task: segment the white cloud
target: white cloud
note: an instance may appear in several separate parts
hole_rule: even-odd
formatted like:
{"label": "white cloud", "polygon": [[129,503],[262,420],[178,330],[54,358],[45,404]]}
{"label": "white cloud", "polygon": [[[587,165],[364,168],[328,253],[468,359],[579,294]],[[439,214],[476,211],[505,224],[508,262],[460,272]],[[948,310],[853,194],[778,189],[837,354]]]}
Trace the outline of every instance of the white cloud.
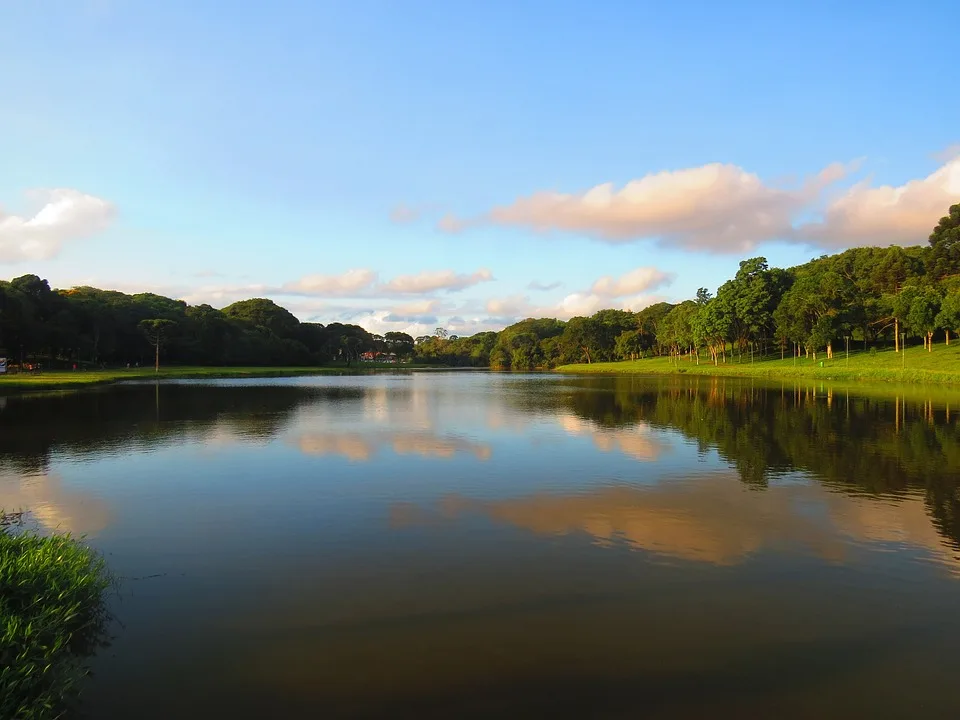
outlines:
{"label": "white cloud", "polygon": [[669,284],[674,278],[674,274],[666,273],[654,267],[639,267],[615,279],[610,276],[601,277],[593,285],[591,290],[593,294],[611,298],[637,294]]}
{"label": "white cloud", "polygon": [[423,335],[432,335],[439,322],[435,318],[431,318],[434,322],[426,322],[424,317],[406,319],[388,310],[377,310],[371,312],[364,317],[355,319],[355,323],[373,334],[383,335],[388,332],[403,332],[415,337]]}
{"label": "white cloud", "polygon": [[833,164],[795,189],[785,189],[767,185],[756,175],[734,165],[714,163],[699,167],[651,174],[629,182],[617,191],[611,183],[602,184],[580,194],[567,194],[549,191],[519,198],[511,204],[494,208],[482,218],[468,222],[447,215],[439,225],[441,230],[455,233],[476,222],[531,228],[538,232],[560,231],[587,235],[612,244],[651,239],[687,248],[724,252],[746,251],[765,241],[789,236],[795,216],[817,198],[824,187],[842,177],[847,169]]}
{"label": "white cloud", "polygon": [[485,309],[488,314],[504,318],[529,317],[538,312],[540,307],[531,304],[528,297],[523,295],[513,295],[503,298],[498,298],[490,299],[486,304]]}
{"label": "white cloud", "polygon": [[279,289],[283,292],[293,294],[328,296],[335,297],[355,296],[369,290],[377,280],[377,273],[369,269],[351,269],[339,275],[327,275],[317,274],[305,276],[295,281],[286,283]]}
{"label": "white cloud", "polygon": [[858,183],[827,205],[821,222],[804,224],[797,229],[796,238],[827,249],[837,249],[854,246],[901,244],[906,245],[924,244],[940,218],[947,214],[948,208],[960,200],[960,148],[954,148],[954,156],[929,176],[896,186],[870,187],[868,183]]}
{"label": "white cloud", "polygon": [[483,282],[493,281],[493,277],[490,271],[486,269],[482,269],[470,274],[457,274],[452,270],[430,271],[424,271],[414,275],[401,275],[380,286],[381,291],[388,293],[415,294],[433,292],[441,290],[449,292],[459,291]]}
{"label": "white cloud", "polygon": [[444,309],[449,307],[437,299],[423,299],[397,305],[390,308],[390,312],[397,314],[406,315],[434,314]]}
{"label": "white cloud", "polygon": [[555,317],[566,320],[576,316],[588,316],[600,310],[607,309],[617,309],[633,311],[638,311],[656,302],[663,300],[661,296],[638,294],[620,299],[613,303],[609,296],[602,296],[592,293],[575,293],[565,297],[558,305],[546,310],[546,317]]}
{"label": "white cloud", "polygon": [[30,216],[7,215],[0,209],[0,262],[15,263],[32,260],[44,260],[52,258],[59,254],[65,242],[89,237],[105,230],[115,216],[115,207],[107,201],[72,189],[33,190],[28,195],[39,208]]}
{"label": "white cloud", "polygon": [[522,295],[516,295],[488,300],[485,309],[488,314],[497,318],[506,325],[528,317],[544,317],[565,320],[578,316],[588,316],[602,309],[619,309],[637,311],[663,299],[659,296],[640,293],[614,300],[609,296],[604,296],[591,292],[580,292],[567,295],[559,303],[544,305],[537,305],[530,302],[529,297]]}
{"label": "white cloud", "polygon": [[381,298],[433,293],[440,291],[453,292],[462,290],[494,279],[492,273],[485,268],[469,274],[457,273],[453,270],[425,271],[410,275],[401,275],[385,282],[378,282],[378,273],[369,269],[353,269],[338,275],[313,274],[284,284],[278,288],[265,288],[266,292],[281,295],[296,295],[326,297]]}

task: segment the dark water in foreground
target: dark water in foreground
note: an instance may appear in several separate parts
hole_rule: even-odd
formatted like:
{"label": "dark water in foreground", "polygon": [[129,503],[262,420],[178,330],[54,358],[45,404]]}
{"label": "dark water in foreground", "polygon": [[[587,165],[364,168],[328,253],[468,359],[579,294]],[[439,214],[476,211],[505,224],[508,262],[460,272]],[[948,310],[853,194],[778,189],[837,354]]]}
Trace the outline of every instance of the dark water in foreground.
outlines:
{"label": "dark water in foreground", "polygon": [[85,705],[93,718],[342,717],[960,717],[960,495],[960,436],[955,416],[941,400],[864,399],[819,388],[759,387],[733,380],[428,374],[124,386],[49,397],[0,397],[0,506],[29,508],[40,525],[87,534],[123,580],[113,644],[96,659]]}

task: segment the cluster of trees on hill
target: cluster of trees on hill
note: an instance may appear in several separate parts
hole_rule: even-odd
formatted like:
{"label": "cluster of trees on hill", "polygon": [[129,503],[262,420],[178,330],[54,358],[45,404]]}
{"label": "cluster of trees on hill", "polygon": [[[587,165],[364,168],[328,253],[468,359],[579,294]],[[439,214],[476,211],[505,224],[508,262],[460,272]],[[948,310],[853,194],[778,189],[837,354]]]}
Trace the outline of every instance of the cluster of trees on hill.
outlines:
{"label": "cluster of trees on hill", "polygon": [[13,362],[45,361],[48,365],[117,366],[153,363],[159,353],[169,362],[204,365],[315,365],[337,361],[354,364],[365,351],[381,351],[409,357],[415,348],[411,336],[399,332],[376,337],[357,325],[304,323],[269,299],[246,299],[219,310],[207,305],[190,306],[184,302],[149,293],[131,295],[88,287],[52,291],[47,281],[33,275],[25,275],[0,284],[0,355],[4,354]]}
{"label": "cluster of trees on hill", "polygon": [[[851,249],[833,256],[823,256],[791,269],[771,268],[763,256],[742,261],[736,275],[713,293],[702,287],[694,298],[677,304],[659,303],[637,312],[602,310],[590,317],[576,317],[565,323],[550,319],[526,319],[483,341],[490,346],[489,365],[502,368],[527,369],[569,363],[632,359],[649,355],[684,355],[693,360],[723,363],[746,353],[782,357],[791,352],[816,358],[819,351],[831,358],[836,343],[889,344],[899,351],[902,340],[920,338],[930,351],[938,331],[948,343],[952,334],[960,334],[960,204],[954,205],[930,235],[929,246]],[[459,349],[455,343],[435,337],[423,342],[433,355],[450,358]]]}
{"label": "cluster of trees on hill", "polygon": [[240,301],[219,310],[207,305],[194,306],[150,293],[132,295],[86,287],[55,291],[35,274],[0,283],[0,348],[9,358],[41,358],[62,363],[120,364],[151,361],[162,353],[168,362],[213,365],[304,365],[359,361],[363,353],[387,353],[425,363],[525,370],[569,363],[606,361],[668,354],[719,363],[746,354],[783,356],[788,353],[832,356],[835,343],[889,344],[899,351],[903,338],[920,339],[929,350],[938,331],[948,343],[952,334],[960,334],[960,206],[956,204],[934,229],[927,246],[852,249],[789,269],[771,268],[763,256],[744,260],[735,276],[713,293],[702,287],[694,298],[677,304],[659,303],[637,312],[609,309],[567,321],[528,318],[497,332],[486,332],[467,337],[450,336],[440,327],[433,335],[414,338],[398,331],[375,336],[357,325],[304,323],[268,298]]}

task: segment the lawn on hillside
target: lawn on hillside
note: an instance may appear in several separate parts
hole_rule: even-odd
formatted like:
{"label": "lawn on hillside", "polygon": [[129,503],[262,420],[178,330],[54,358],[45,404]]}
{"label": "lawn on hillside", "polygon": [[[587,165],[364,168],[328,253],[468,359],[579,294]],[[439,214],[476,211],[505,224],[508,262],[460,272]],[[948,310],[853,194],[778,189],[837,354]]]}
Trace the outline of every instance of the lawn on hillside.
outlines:
{"label": "lawn on hillside", "polygon": [[827,359],[825,353],[818,353],[817,359],[787,357],[781,360],[779,356],[751,360],[749,354],[740,358],[728,356],[727,362],[714,365],[708,355],[701,354],[699,363],[685,355],[678,358],[660,357],[629,361],[566,365],[557,369],[561,372],[582,373],[685,374],[771,378],[797,377],[830,380],[851,380],[935,383],[960,383],[960,341],[948,346],[942,343],[933,345],[932,353],[920,346],[908,347],[903,354],[887,349],[873,351],[851,350],[848,357],[844,351],[835,352],[833,359]]}

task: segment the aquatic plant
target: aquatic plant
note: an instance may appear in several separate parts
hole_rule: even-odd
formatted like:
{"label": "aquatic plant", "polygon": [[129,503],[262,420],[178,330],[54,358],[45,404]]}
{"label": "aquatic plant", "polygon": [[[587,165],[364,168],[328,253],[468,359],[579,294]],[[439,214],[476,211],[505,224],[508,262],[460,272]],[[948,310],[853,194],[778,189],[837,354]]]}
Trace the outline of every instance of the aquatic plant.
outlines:
{"label": "aquatic plant", "polygon": [[45,720],[61,717],[78,699],[81,682],[88,673],[84,660],[104,643],[108,615],[104,596],[113,581],[101,556],[81,540],[66,534],[45,536],[23,529],[21,516],[0,512],[0,717],[21,720]]}

